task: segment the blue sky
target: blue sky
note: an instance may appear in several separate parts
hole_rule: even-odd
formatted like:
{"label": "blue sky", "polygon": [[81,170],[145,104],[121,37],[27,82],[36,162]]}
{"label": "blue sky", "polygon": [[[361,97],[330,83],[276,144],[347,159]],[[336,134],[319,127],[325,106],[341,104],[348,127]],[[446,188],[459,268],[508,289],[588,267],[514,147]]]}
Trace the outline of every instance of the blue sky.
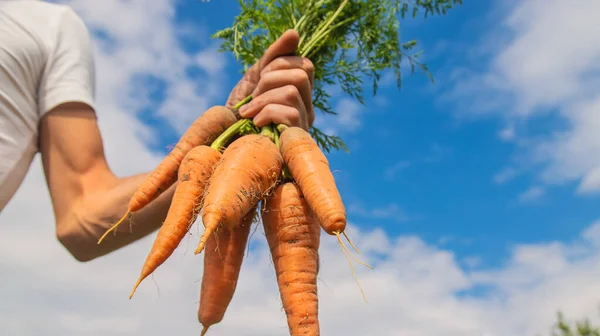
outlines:
{"label": "blue sky", "polygon": [[[459,259],[476,256],[484,262],[482,266],[495,266],[509,255],[511,244],[573,238],[598,215],[594,208],[596,198],[574,196],[572,182],[544,194],[539,190],[530,192],[530,203],[520,200],[536,178],[532,172],[525,173],[506,183],[496,183],[494,178],[515,155],[516,145],[502,140],[498,135],[505,126],[505,119],[498,116],[464,117],[459,109],[465,104],[471,104],[468,97],[457,101],[445,98],[445,90],[453,90],[462,80],[452,76],[458,67],[476,71],[485,68],[493,55],[494,47],[482,50],[482,40],[499,28],[495,24],[506,10],[494,2],[468,1],[461,6],[457,6],[446,15],[405,21],[401,33],[404,40],[417,39],[436,82],[432,84],[423,73],[405,77],[401,91],[393,83],[382,86],[376,98],[368,96],[365,106],[356,107],[354,102],[348,107],[358,111],[351,124],[339,126],[338,131],[350,147],[350,154],[339,152],[328,155],[343,197],[348,208],[349,220],[361,226],[382,226],[390,235],[415,234],[432,244],[439,244],[455,251]],[[229,6],[221,1],[188,1],[177,4],[176,20],[199,31],[211,33],[230,25],[238,10],[237,6]],[[140,115],[144,122],[160,129],[160,141],[152,145],[155,150],[164,150],[178,139],[179,134],[148,112]],[[182,48],[192,53],[219,42],[205,38],[206,34],[181,34]],[[239,69],[230,54],[223,54],[230,61],[226,67],[227,87],[232,87],[239,78]],[[152,97],[159,105],[164,96],[159,81],[148,81],[157,86]],[[544,119],[528,123],[527,128],[531,132],[549,122]],[[190,77],[203,73],[201,69],[192,67],[187,70]],[[224,101],[226,96],[224,91],[214,102]],[[342,116],[346,111],[342,108],[339,112]]]}

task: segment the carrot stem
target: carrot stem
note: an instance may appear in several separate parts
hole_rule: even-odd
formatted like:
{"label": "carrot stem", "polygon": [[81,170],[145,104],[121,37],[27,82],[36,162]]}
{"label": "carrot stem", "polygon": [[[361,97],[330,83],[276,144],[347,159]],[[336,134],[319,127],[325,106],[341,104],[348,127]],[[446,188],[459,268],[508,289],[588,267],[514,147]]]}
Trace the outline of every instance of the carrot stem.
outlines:
{"label": "carrot stem", "polygon": [[249,95],[239,102],[234,106],[234,109],[238,110],[240,107],[248,103],[253,99],[252,95]]}
{"label": "carrot stem", "polygon": [[321,28],[318,32],[314,34],[307,44],[304,47],[301,53],[301,56],[306,57],[318,41],[326,35],[325,33],[327,29],[334,21],[341,12],[348,2],[348,0],[344,0],[343,2],[337,9],[329,20]]}
{"label": "carrot stem", "polygon": [[211,148],[221,151],[225,146],[226,143],[234,136],[239,133],[241,129],[251,123],[253,121],[249,119],[241,119],[234,124],[226,130],[211,144]]}
{"label": "carrot stem", "polygon": [[284,132],[288,127],[287,125],[283,124],[278,124],[280,125],[276,125],[278,126],[276,127],[279,133],[280,134]]}
{"label": "carrot stem", "polygon": [[269,138],[274,142],[277,144],[277,142],[275,142],[275,136],[272,125],[268,125],[263,127],[262,126],[260,134]]}

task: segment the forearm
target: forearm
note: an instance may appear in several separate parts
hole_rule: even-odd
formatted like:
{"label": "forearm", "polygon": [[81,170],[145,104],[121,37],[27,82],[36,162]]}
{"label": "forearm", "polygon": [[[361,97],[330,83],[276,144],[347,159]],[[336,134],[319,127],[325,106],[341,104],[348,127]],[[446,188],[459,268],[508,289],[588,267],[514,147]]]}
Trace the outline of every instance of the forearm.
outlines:
{"label": "forearm", "polygon": [[133,213],[124,220],[117,230],[106,237],[101,244],[97,244],[99,238],[115,223],[125,214],[130,199],[146,177],[147,173],[130,177],[118,179],[107,188],[82,197],[74,205],[72,209],[59,226],[63,228],[57,235],[61,242],[77,260],[86,261],[102,256],[131,243],[149,234],[160,227],[167,214],[175,187],[174,185],[157,198],[142,209]]}

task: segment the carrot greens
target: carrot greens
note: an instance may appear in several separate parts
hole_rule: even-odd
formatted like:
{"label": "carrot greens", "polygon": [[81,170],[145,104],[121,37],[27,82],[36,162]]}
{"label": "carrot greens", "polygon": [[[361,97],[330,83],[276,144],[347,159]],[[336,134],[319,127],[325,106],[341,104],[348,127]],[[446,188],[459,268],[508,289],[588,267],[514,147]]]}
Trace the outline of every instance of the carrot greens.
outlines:
{"label": "carrot greens", "polygon": [[[331,104],[331,87],[337,85],[345,93],[364,105],[364,80],[370,80],[375,95],[384,70],[391,70],[395,76],[398,89],[402,82],[402,68],[408,64],[411,74],[417,69],[424,72],[433,80],[426,64],[417,61],[421,52],[415,51],[417,40],[400,42],[400,20],[410,15],[414,18],[421,13],[426,17],[437,14],[443,15],[456,4],[462,4],[462,0],[277,0],[239,0],[241,10],[231,26],[217,32],[212,36],[222,40],[220,51],[231,52],[244,67],[244,72],[257,61],[266,49],[287,29],[294,28],[300,35],[300,43],[297,54],[309,58],[315,66],[315,80],[313,98],[314,108],[324,113],[334,115],[345,111],[335,111]],[[341,137],[326,134],[314,125],[310,130],[311,135],[323,150],[347,149]],[[235,106],[238,108],[250,101],[253,97],[248,97]]]}

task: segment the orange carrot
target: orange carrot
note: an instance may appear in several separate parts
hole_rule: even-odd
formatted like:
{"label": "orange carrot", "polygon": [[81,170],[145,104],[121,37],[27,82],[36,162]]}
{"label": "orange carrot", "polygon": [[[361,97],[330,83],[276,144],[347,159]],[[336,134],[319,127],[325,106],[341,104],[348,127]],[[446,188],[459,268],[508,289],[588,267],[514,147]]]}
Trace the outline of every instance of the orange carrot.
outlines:
{"label": "orange carrot", "polygon": [[222,321],[228,307],[233,297],[237,284],[251,225],[253,221],[256,208],[253,208],[246,216],[239,225],[235,227],[231,230],[223,226],[215,232],[214,239],[210,239],[207,243],[204,258],[204,266],[200,297],[200,302],[198,310],[198,320],[203,326],[201,336],[204,336],[207,332],[209,327]]}
{"label": "orange carrot", "polygon": [[317,276],[319,269],[319,262],[320,228],[298,185],[289,182],[278,186],[271,197],[266,200],[263,209],[262,219],[266,237],[270,249],[278,284],[283,307],[286,314],[290,335],[294,336],[305,335],[316,336],[320,335],[318,313]]}
{"label": "orange carrot", "polygon": [[282,132],[279,139],[281,153],[292,176],[297,182],[309,205],[314,212],[323,229],[330,235],[339,235],[345,230],[346,222],[346,211],[329,166],[328,160],[308,132],[298,127],[289,127]]}
{"label": "orange carrot", "polygon": [[179,182],[176,187],[166,219],[158,232],[153,245],[146,259],[139,277],[130,295],[131,298],[139,284],[169,258],[184,237],[195,220],[200,209],[199,204],[205,188],[214,168],[221,158],[221,153],[207,146],[195,146],[185,156],[178,171]]}
{"label": "orange carrot", "polygon": [[229,109],[223,106],[213,106],[207,110],[198,118],[194,122],[187,130],[180,139],[176,145],[171,151],[154,170],[134,194],[130,201],[126,212],[121,219],[105,232],[98,242],[100,244],[108,234],[116,229],[127,217],[131,213],[141,209],[155,199],[163,192],[169,188],[177,179],[179,165],[186,154],[193,148],[199,145],[209,145],[223,132],[237,121],[235,114]]}
{"label": "orange carrot", "polygon": [[201,253],[211,233],[221,224],[230,229],[237,225],[241,220],[266,194],[270,189],[274,187],[282,170],[283,160],[278,148],[269,137],[257,134],[250,134],[241,137],[231,143],[224,152],[222,159],[215,169],[207,188],[202,211],[202,220],[205,228],[195,254]]}
{"label": "orange carrot", "polygon": [[291,175],[298,185],[308,204],[324,231],[331,235],[335,235],[339,245],[350,264],[351,270],[365,301],[366,297],[354,272],[350,258],[373,270],[373,267],[357,259],[342,241],[340,234],[344,236],[351,246],[359,253],[359,251],[344,231],[347,223],[345,208],[326,157],[306,130],[296,127],[279,127],[282,129],[279,139],[280,150]]}

